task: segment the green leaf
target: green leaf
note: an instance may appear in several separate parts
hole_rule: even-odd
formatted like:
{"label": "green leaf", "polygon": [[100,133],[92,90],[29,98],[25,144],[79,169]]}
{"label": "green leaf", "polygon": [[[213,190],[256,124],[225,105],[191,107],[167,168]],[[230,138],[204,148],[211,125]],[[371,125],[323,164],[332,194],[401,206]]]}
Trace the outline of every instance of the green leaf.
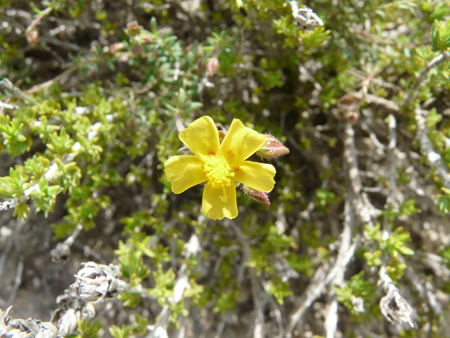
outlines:
{"label": "green leaf", "polygon": [[361,298],[366,306],[367,308],[367,303],[373,303],[377,296],[375,292],[376,289],[374,284],[368,281],[364,280],[364,271],[362,271],[356,275],[353,275],[347,283],[342,287],[335,286],[335,290],[338,297],[338,301],[347,307],[351,314],[355,316],[359,316],[362,314],[355,309],[354,302],[355,297]]}
{"label": "green leaf", "polygon": [[143,317],[138,314],[140,313],[135,313],[135,321],[136,325],[134,326],[133,327],[133,333],[139,333],[143,335],[145,335],[147,331],[148,318]]}
{"label": "green leaf", "polygon": [[101,323],[97,320],[91,324],[87,319],[78,322],[78,336],[81,338],[98,338],[98,332],[102,327]]}
{"label": "green leaf", "polygon": [[117,298],[123,301],[124,301],[124,306],[131,307],[135,307],[140,304],[139,303],[141,298],[141,295],[137,293],[126,292],[122,292]]}
{"label": "green leaf", "polygon": [[[448,214],[450,211],[450,197],[448,194],[448,192],[443,190],[445,192],[445,196],[444,194],[439,194],[436,196],[436,200],[437,208],[442,214]],[[443,188],[440,189],[444,189],[448,190],[449,189]]]}
{"label": "green leaf", "polygon": [[399,210],[400,214],[404,214],[410,216],[419,213],[421,213],[421,210],[414,207],[417,202],[417,200],[413,199],[411,199],[405,202],[400,205]]}
{"label": "green leaf", "polygon": [[293,294],[290,290],[290,286],[288,282],[284,282],[280,279],[279,278],[275,278],[269,282],[268,285],[268,294],[272,294],[281,306],[284,302],[284,298]]}
{"label": "green leaf", "polygon": [[22,202],[15,207],[13,216],[17,216],[17,220],[22,219],[26,221],[29,213],[30,212],[30,208],[26,202]]}
{"label": "green leaf", "polygon": [[154,17],[152,17],[150,21],[150,22],[152,33],[156,34],[157,32],[157,25],[156,18]]}
{"label": "green leaf", "polygon": [[432,50],[435,52],[441,52],[450,49],[450,20],[445,21],[444,23],[436,19],[432,27],[431,37],[432,43]]}

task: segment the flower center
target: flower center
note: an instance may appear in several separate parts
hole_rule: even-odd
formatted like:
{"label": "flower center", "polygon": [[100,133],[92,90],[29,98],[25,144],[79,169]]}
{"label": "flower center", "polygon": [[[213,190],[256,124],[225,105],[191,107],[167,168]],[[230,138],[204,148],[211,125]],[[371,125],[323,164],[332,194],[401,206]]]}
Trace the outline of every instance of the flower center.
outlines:
{"label": "flower center", "polygon": [[212,188],[218,189],[225,186],[229,186],[231,183],[231,179],[234,175],[234,172],[232,172],[231,168],[224,158],[222,159],[215,156],[211,156],[205,163],[203,167],[203,172],[205,173]]}

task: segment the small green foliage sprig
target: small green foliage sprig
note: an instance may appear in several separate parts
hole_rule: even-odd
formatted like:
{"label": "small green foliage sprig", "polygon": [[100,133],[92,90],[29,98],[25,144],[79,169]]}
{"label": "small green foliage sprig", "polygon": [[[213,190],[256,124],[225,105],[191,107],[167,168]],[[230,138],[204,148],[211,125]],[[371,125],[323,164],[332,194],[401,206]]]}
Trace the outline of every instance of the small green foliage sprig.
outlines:
{"label": "small green foliage sprig", "polygon": [[135,324],[130,324],[128,325],[124,324],[121,328],[114,325],[109,329],[111,335],[115,338],[128,338],[132,333],[133,335],[138,334],[144,335],[148,332],[147,331],[148,318],[143,317],[136,313],[134,318]]}
{"label": "small green foliage sprig", "polygon": [[[363,253],[369,267],[378,266],[385,264],[387,264],[386,270],[393,281],[397,281],[403,275],[406,265],[399,260],[399,256],[402,255],[409,256],[414,255],[414,251],[405,244],[410,241],[411,241],[410,234],[404,231],[402,227],[398,227],[391,233],[387,239],[383,239],[383,233],[380,227],[380,223],[373,227],[368,226],[365,228],[366,234],[366,240],[374,243],[375,248],[369,251]],[[389,261],[385,262],[385,256],[389,257]]]}
{"label": "small green foliage sprig", "polygon": [[91,323],[86,318],[78,323],[78,333],[74,336],[78,338],[98,338],[98,333],[102,327],[102,324],[97,320]]}
{"label": "small green foliage sprig", "polygon": [[432,46],[432,50],[435,52],[449,51],[450,47],[450,20],[443,22],[436,20],[433,24],[431,35]]}
{"label": "small green foliage sprig", "polygon": [[351,277],[349,281],[342,287],[335,286],[335,290],[339,301],[341,303],[350,311],[353,316],[357,316],[364,312],[365,308],[371,308],[374,302],[376,297],[375,288],[374,284],[364,279],[365,272],[363,271]]}

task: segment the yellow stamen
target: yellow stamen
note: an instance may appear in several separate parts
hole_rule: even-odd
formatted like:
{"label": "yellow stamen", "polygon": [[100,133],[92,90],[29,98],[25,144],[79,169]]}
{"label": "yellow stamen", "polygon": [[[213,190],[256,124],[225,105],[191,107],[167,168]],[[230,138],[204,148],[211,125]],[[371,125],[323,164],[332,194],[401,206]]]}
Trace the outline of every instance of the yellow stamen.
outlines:
{"label": "yellow stamen", "polygon": [[231,179],[234,175],[234,172],[231,171],[231,168],[225,159],[218,157],[212,154],[205,162],[203,167],[203,171],[206,175],[211,186],[211,187],[216,189],[223,188],[224,195],[226,200],[225,186],[229,186],[231,183]]}

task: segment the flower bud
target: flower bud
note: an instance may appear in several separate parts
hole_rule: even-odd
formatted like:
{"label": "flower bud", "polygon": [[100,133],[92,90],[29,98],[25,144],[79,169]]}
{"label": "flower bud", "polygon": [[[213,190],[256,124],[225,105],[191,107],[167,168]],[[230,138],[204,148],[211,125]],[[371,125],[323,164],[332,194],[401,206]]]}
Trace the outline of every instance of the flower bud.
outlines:
{"label": "flower bud", "polygon": [[264,134],[264,135],[266,139],[266,143],[255,153],[258,155],[263,158],[270,159],[283,155],[287,154],[289,153],[289,149],[283,145],[280,141],[273,136],[272,135]]}
{"label": "flower bud", "polygon": [[218,70],[219,68],[219,60],[216,58],[218,57],[214,57],[210,59],[209,60],[207,64],[207,68],[208,74],[210,77],[213,77]]}
{"label": "flower bud", "polygon": [[154,43],[154,40],[152,36],[150,35],[146,35],[142,36],[142,44],[146,45],[150,45],[150,44]]}
{"label": "flower bud", "polygon": [[205,65],[203,60],[199,60],[197,64],[198,74],[202,74],[205,68]]}
{"label": "flower bud", "polygon": [[27,39],[30,44],[35,47],[37,44],[37,42],[39,35],[38,31],[34,29],[31,29],[27,34],[26,33]]}
{"label": "flower bud", "polygon": [[270,206],[270,202],[268,196],[269,195],[265,192],[260,191],[256,190],[244,185],[242,185],[242,191],[249,197],[253,200],[259,203],[265,207],[269,207]]}
{"label": "flower bud", "polygon": [[109,53],[114,54],[123,49],[124,48],[124,44],[120,42],[119,43],[115,43],[109,46]]}
{"label": "flower bud", "polygon": [[132,45],[131,48],[131,52],[132,50],[133,54],[137,55],[141,55],[143,53],[143,49],[142,46],[138,45]]}
{"label": "flower bud", "polygon": [[361,99],[356,96],[352,94],[346,94],[342,96],[342,97],[338,99],[338,103],[341,105],[345,105],[349,106],[356,103],[361,100]]}
{"label": "flower bud", "polygon": [[141,31],[142,27],[135,21],[128,23],[127,27],[126,34],[131,37],[134,36],[139,35]]}

